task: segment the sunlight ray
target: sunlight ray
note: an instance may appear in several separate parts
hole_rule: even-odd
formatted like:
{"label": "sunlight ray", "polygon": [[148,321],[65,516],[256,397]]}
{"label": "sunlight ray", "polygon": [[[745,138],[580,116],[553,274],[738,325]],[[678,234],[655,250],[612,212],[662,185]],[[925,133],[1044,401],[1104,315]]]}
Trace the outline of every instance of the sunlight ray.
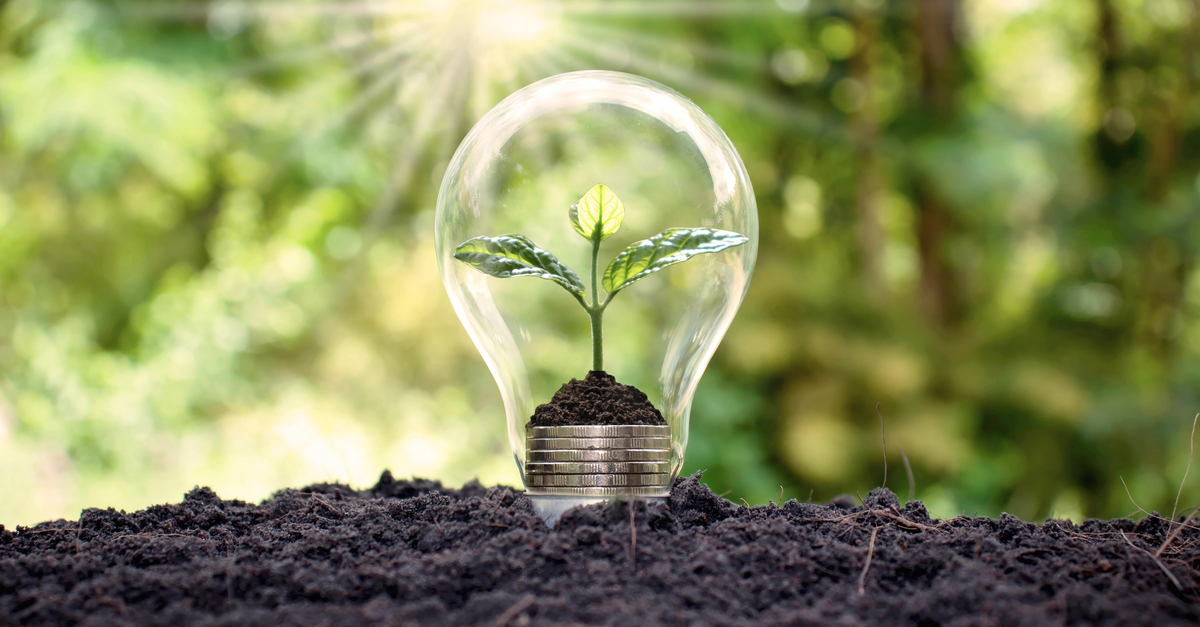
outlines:
{"label": "sunlight ray", "polygon": [[381,75],[358,95],[332,118],[322,123],[306,133],[301,143],[307,144],[355,119],[390,88],[396,86],[414,62],[411,58],[406,60],[395,67]]}
{"label": "sunlight ray", "polygon": [[589,58],[587,54],[573,47],[560,47],[554,51],[550,61],[556,69],[553,73],[557,73],[569,71],[592,69],[619,69],[617,68],[601,68],[597,66],[597,62],[595,57]]}
{"label": "sunlight ray", "polygon": [[653,16],[676,17],[757,15],[771,14],[788,15],[773,2],[760,0],[732,1],[688,1],[638,2],[624,0],[616,2],[586,1],[580,2],[565,2],[560,5],[563,11],[567,15],[612,16],[616,15],[649,17]]}
{"label": "sunlight ray", "polygon": [[559,73],[566,69],[574,67],[582,67],[561,62],[566,50],[560,46],[549,50],[544,54],[526,58],[527,66],[530,70],[531,83]]}
{"label": "sunlight ray", "polygon": [[[403,71],[411,59],[402,57],[408,52],[398,47],[394,47],[383,50],[345,72],[332,76],[304,87],[298,91],[284,96],[285,100],[294,103],[294,107],[303,107],[317,100],[338,86],[354,79],[370,75],[390,62],[396,62],[396,67],[380,76],[394,81],[397,77],[394,73]],[[385,82],[383,78],[376,78],[348,107],[352,108],[365,96],[369,96],[367,100],[373,99],[374,89],[377,81]]]}
{"label": "sunlight ray", "polygon": [[495,77],[490,77],[479,71],[473,71],[470,80],[470,87],[467,92],[466,97],[468,101],[469,116],[472,121],[480,118],[490,110],[499,99],[496,95],[498,89],[507,89],[514,81],[516,74],[519,70],[519,63],[518,68],[514,68],[507,76]]}
{"label": "sunlight ray", "polygon": [[318,59],[327,55],[354,51],[383,40],[393,41],[418,29],[413,22],[401,22],[381,31],[374,31],[339,37],[331,41],[297,50],[292,50],[259,59],[253,62],[236,66],[232,71],[233,76],[247,76]]}
{"label": "sunlight ray", "polygon": [[354,18],[429,13],[429,3],[418,0],[377,0],[379,1],[338,3],[334,2],[222,2],[189,3],[169,6],[160,4],[117,7],[113,9],[121,15],[135,19],[205,19],[217,10],[238,11],[244,18],[259,19],[289,17]]}
{"label": "sunlight ray", "polygon": [[530,84],[545,77],[541,65],[530,57],[523,57],[517,61],[517,70],[515,83],[520,83],[526,85]]}
{"label": "sunlight ray", "polygon": [[[715,62],[732,68],[760,72],[767,70],[767,63],[762,56],[750,53],[737,51],[671,37],[638,33],[625,29],[593,23],[588,23],[580,25],[597,33],[604,33],[612,40],[660,50],[666,45],[678,45],[695,58]],[[572,21],[572,28],[577,25]]]}
{"label": "sunlight ray", "polygon": [[364,250],[373,242],[399,204],[407,190],[422,152],[427,149],[428,140],[438,127],[436,123],[438,116],[444,116],[449,109],[461,110],[463,93],[459,90],[459,102],[452,102],[456,84],[463,73],[464,67],[469,61],[463,51],[457,51],[450,63],[440,66],[439,78],[431,96],[420,107],[410,126],[412,134],[408,141],[403,142],[393,162],[392,174],[384,191],[372,208],[368,216]]}
{"label": "sunlight ray", "polygon": [[[830,120],[816,112],[755,93],[749,93],[744,86],[716,79],[658,62],[637,51],[631,50],[628,59],[630,68],[645,75],[659,75],[674,87],[691,90],[728,103],[744,107],[778,120],[809,134],[833,132],[836,136],[849,140],[849,133],[844,124]],[[572,44],[601,57],[612,55],[611,51],[585,37],[572,39]]]}

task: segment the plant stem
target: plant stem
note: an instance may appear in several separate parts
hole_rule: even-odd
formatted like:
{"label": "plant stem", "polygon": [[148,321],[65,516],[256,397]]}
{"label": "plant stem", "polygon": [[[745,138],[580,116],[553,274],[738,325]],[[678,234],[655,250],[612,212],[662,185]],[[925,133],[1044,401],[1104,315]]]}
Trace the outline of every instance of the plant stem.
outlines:
{"label": "plant stem", "polygon": [[598,307],[587,310],[591,320],[592,337],[593,341],[593,360],[592,371],[603,371],[602,322],[603,309]]}
{"label": "plant stem", "polygon": [[593,240],[593,245],[591,263],[591,307],[587,309],[591,322],[593,346],[593,371],[603,371],[602,318],[604,307],[600,306],[598,300],[597,273],[598,255],[600,243],[600,237],[596,236]]}

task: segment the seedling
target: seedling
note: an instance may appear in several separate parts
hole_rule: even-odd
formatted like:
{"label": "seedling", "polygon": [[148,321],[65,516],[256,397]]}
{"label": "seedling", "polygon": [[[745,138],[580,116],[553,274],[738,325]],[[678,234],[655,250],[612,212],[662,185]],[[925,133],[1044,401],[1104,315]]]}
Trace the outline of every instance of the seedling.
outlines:
{"label": "seedling", "polygon": [[538,247],[527,236],[510,234],[493,237],[482,236],[471,239],[456,247],[455,258],[491,276],[502,278],[531,276],[554,281],[570,293],[590,316],[593,345],[593,371],[603,371],[602,315],[616,294],[643,278],[699,254],[716,252],[747,243],[748,237],[735,232],[709,228],[669,228],[650,238],[633,243],[617,255],[604,271],[601,285],[607,295],[601,303],[597,286],[598,257],[600,244],[619,230],[625,214],[622,202],[606,185],[597,184],[569,209],[568,215],[574,230],[592,245],[590,305],[585,286],[576,273],[549,252]]}

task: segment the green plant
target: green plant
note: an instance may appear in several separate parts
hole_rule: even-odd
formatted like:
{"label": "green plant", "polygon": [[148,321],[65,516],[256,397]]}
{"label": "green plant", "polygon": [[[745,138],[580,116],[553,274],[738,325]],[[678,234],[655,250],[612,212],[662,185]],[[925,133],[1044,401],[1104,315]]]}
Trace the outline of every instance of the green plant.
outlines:
{"label": "green plant", "polygon": [[736,232],[707,228],[669,228],[650,238],[633,243],[616,256],[605,269],[601,285],[607,294],[603,301],[599,300],[597,283],[599,245],[618,231],[624,218],[624,207],[619,198],[605,185],[597,184],[569,209],[569,217],[575,231],[592,244],[590,305],[585,286],[578,276],[551,253],[534,245],[527,237],[517,234],[474,238],[458,246],[454,254],[455,258],[491,276],[502,278],[532,276],[556,282],[569,292],[590,316],[593,344],[593,370],[603,370],[602,315],[616,294],[640,279],[699,254],[716,252],[746,243],[749,238]]}

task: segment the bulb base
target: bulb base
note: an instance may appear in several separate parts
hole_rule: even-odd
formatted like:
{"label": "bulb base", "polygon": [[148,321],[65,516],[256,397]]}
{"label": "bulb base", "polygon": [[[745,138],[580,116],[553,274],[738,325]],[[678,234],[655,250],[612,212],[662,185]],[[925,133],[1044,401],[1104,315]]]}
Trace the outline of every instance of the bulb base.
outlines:
{"label": "bulb base", "polygon": [[671,469],[670,427],[666,425],[571,425],[567,426],[528,426],[524,481],[530,497],[557,497],[598,501],[624,497],[665,497],[669,494]]}
{"label": "bulb base", "polygon": [[[565,512],[576,507],[599,504],[612,501],[614,497],[543,495],[536,495],[526,493],[536,512],[546,523],[551,528],[555,527],[557,523]],[[652,501],[660,501],[665,500],[665,496],[642,497],[638,496],[637,500]]]}

